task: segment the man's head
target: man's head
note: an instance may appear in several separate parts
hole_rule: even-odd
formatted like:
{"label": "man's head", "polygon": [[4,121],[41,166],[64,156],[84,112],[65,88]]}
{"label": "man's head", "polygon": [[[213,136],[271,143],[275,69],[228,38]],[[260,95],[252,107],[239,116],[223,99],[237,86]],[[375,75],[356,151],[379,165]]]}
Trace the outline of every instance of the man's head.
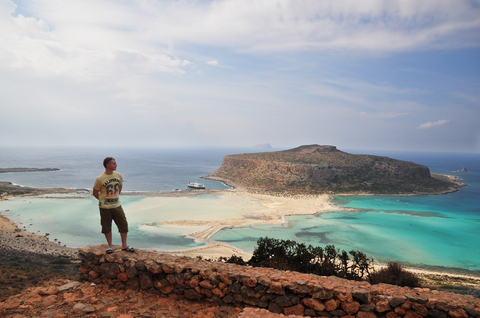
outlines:
{"label": "man's head", "polygon": [[112,157],[106,157],[103,162],[103,166],[106,168],[108,167],[106,166],[110,163],[115,163],[115,159]]}

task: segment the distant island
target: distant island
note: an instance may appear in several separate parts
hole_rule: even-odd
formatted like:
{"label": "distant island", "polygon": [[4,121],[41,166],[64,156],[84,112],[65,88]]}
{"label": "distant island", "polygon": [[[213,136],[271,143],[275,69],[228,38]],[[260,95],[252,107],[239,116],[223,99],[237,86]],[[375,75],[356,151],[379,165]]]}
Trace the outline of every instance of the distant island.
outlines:
{"label": "distant island", "polygon": [[267,150],[273,149],[273,147],[268,143],[264,143],[266,144],[259,144],[254,146],[253,148]]}
{"label": "distant island", "polygon": [[30,172],[47,171],[57,171],[61,169],[55,168],[0,168],[0,173],[15,172]]}
{"label": "distant island", "polygon": [[208,179],[219,180],[231,185],[245,188],[250,191],[299,193],[356,194],[406,195],[437,194],[457,191],[463,184],[448,176],[431,174],[428,167],[414,163],[380,156],[351,154],[338,150],[335,146],[305,145],[293,149],[274,152],[250,153],[224,156],[222,165],[219,169],[204,178]]}

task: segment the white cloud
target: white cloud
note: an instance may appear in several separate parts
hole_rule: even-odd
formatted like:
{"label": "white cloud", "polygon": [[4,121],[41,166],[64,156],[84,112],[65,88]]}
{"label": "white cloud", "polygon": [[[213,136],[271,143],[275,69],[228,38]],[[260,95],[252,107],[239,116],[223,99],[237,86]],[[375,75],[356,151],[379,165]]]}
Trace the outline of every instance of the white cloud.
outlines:
{"label": "white cloud", "polygon": [[435,47],[454,47],[475,46],[478,42],[478,30],[480,26],[480,9],[468,1],[438,1],[434,0],[416,1],[388,1],[374,0],[370,1],[336,0],[325,1],[251,0],[238,1],[234,0],[205,2],[189,5],[182,1],[176,2],[169,6],[158,21],[156,30],[171,30],[168,34],[162,33],[157,35],[158,39],[170,38],[174,40],[231,47],[244,50],[273,51],[341,49],[357,49],[379,51],[389,51],[425,49]]}
{"label": "white cloud", "polygon": [[439,126],[443,125],[449,122],[449,120],[445,120],[439,120],[435,122],[430,121],[426,123],[424,123],[418,126],[417,129],[428,129]]}
{"label": "white cloud", "polygon": [[480,9],[472,1],[406,0],[391,1],[381,0],[334,0],[312,1],[276,0],[231,0],[190,2],[185,0],[173,1],[151,1],[119,2],[86,0],[77,2],[67,1],[40,0],[30,5],[33,11],[50,24],[56,32],[70,36],[76,42],[81,41],[84,45],[109,46],[122,44],[128,47],[139,45],[147,49],[155,43],[160,43],[168,46],[189,43],[227,47],[243,50],[276,51],[358,49],[372,51],[422,50],[434,47],[468,47],[478,45],[480,22]]}
{"label": "white cloud", "polygon": [[[139,38],[133,27],[129,25],[131,21],[140,19],[126,8],[106,3],[85,1],[84,5],[74,2],[64,2],[40,1],[30,8],[34,13],[42,17],[26,17],[22,14],[14,15],[14,5],[8,6],[9,0],[1,0],[4,7],[10,9],[0,15],[0,66],[26,70],[33,75],[44,77],[62,75],[80,80],[105,79],[113,81],[121,76],[133,76],[157,72],[184,73],[182,67],[188,65],[190,61],[180,59],[166,50],[155,47]],[[109,12],[109,15],[100,14],[100,11]]]}
{"label": "white cloud", "polygon": [[388,119],[401,117],[409,115],[409,113],[407,112],[395,112],[389,111],[391,112],[359,112],[360,116],[367,118],[373,118]]}
{"label": "white cloud", "polygon": [[[455,130],[456,126],[474,127],[478,120],[477,75],[471,72],[464,77],[460,72],[473,64],[480,40],[480,9],[473,1],[425,0],[241,0],[146,0],[124,1],[98,0],[67,1],[57,0],[0,0],[0,144],[13,135],[13,143],[28,139],[40,139],[49,130],[53,144],[58,136],[92,139],[113,126],[103,124],[104,118],[112,118],[120,137],[118,143],[141,140],[148,144],[189,142],[193,144],[212,143],[220,137],[227,144],[237,144],[249,138],[249,143],[258,144],[258,138],[280,145],[290,140],[300,141],[306,139],[351,140],[351,136],[373,144],[381,137],[388,146],[391,138],[404,138],[401,133],[411,127],[412,121],[427,122],[432,114],[453,121],[443,132]],[[416,52],[430,49],[436,59],[424,67],[425,55]],[[471,48],[463,57],[451,60],[457,48]],[[439,121],[422,124],[419,129],[437,126],[447,122]],[[465,108],[471,110],[471,116],[457,117]],[[197,134],[185,133],[190,126],[195,126]],[[436,54],[438,48],[447,48],[446,54]],[[458,139],[463,139],[472,129],[466,129]],[[417,136],[427,134],[410,129]]]}
{"label": "white cloud", "polygon": [[[466,47],[478,44],[480,31],[480,10],[468,1],[388,1],[374,0],[358,2],[351,0],[303,1],[283,0],[250,0],[238,1],[234,0],[191,2],[184,0],[170,2],[160,1],[115,2],[86,0],[79,2],[50,0],[26,1],[22,3],[33,16],[15,15],[16,5],[10,0],[0,0],[4,10],[0,17],[0,63],[15,68],[25,68],[44,76],[61,74],[78,78],[105,76],[116,78],[127,70],[133,75],[157,72],[184,73],[183,67],[191,63],[176,57],[175,47],[184,44],[212,45],[245,51],[261,51],[265,52],[317,50],[346,50],[357,49],[377,52],[425,49],[435,47]],[[218,66],[218,60],[209,58],[207,65]]]}

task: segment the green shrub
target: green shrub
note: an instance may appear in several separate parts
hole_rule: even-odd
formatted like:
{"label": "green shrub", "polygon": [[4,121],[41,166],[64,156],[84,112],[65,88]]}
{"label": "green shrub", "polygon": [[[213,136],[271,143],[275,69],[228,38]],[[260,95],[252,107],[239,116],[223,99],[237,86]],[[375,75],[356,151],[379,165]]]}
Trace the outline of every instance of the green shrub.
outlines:
{"label": "green shrub", "polygon": [[[287,270],[305,273],[310,273],[323,276],[336,276],[356,280],[362,279],[364,275],[369,273],[370,261],[364,254],[358,251],[350,251],[349,253],[336,249],[334,245],[328,245],[324,248],[310,246],[290,240],[279,240],[266,237],[258,240],[252,257],[246,264],[259,267],[267,267],[282,270]],[[349,259],[351,255],[354,259]]]}
{"label": "green shrub", "polygon": [[246,262],[239,256],[233,255],[229,258],[221,257],[219,261],[241,265],[247,265],[259,267],[266,267],[281,270],[286,270],[304,273],[309,273],[321,276],[334,276],[354,280],[361,280],[365,278],[372,284],[385,283],[394,285],[416,287],[420,286],[420,280],[414,273],[407,271],[395,262],[389,263],[387,267],[381,269],[381,270],[370,273],[372,267],[373,259],[369,259],[364,253],[357,251],[351,251],[347,253],[345,250],[336,249],[334,245],[328,245],[324,248],[310,246],[290,240],[281,240],[265,237],[258,240],[251,259]]}
{"label": "green shrub", "polygon": [[420,280],[415,273],[405,270],[402,266],[395,262],[390,262],[387,267],[383,268],[380,270],[372,273],[369,278],[369,282],[372,284],[376,284],[383,283],[401,286],[417,287],[420,286]]}
{"label": "green shrub", "polygon": [[222,261],[226,263],[231,263],[244,266],[244,265],[248,265],[247,264],[243,259],[242,257],[234,255],[233,254],[230,258],[222,257],[219,258],[219,261]]}

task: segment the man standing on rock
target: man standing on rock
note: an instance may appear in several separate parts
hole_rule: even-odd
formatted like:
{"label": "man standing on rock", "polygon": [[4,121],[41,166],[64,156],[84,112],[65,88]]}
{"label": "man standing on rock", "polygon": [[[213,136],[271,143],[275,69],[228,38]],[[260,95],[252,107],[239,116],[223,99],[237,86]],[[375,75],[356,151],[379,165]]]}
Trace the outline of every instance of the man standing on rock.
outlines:
{"label": "man standing on rock", "polygon": [[126,217],[120,202],[119,197],[122,189],[123,179],[120,173],[116,172],[117,165],[115,159],[111,157],[104,158],[103,164],[105,168],[105,172],[98,176],[93,187],[93,196],[99,200],[99,204],[102,229],[108,244],[106,251],[107,255],[113,253],[112,236],[112,219],[115,223],[120,233],[122,244],[122,251],[135,252],[134,248],[127,245],[127,241],[128,225]]}

